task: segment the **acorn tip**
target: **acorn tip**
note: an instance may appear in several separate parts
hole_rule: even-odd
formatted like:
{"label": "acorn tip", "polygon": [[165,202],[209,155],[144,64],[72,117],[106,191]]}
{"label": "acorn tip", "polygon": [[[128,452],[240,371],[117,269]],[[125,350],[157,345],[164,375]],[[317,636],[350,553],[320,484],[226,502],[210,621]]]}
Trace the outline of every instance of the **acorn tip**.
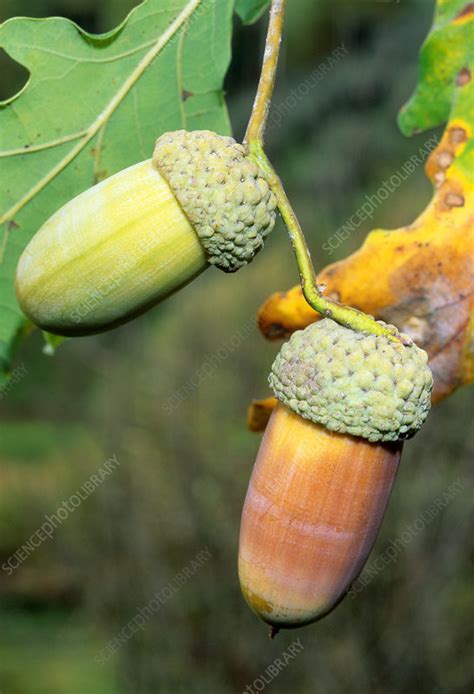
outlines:
{"label": "acorn tip", "polygon": [[269,634],[269,638],[273,640],[280,630],[280,628],[274,625],[273,625],[270,630]]}

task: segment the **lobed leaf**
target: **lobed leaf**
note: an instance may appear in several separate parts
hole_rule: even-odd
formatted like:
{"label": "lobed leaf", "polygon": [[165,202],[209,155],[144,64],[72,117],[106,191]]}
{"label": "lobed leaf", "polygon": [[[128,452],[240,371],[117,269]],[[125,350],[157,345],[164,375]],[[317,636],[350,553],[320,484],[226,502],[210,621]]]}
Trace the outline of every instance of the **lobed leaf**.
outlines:
{"label": "lobed leaf", "polygon": [[91,35],[65,18],[32,19],[14,18],[0,25],[0,46],[15,60],[28,69],[30,76],[24,88],[15,96],[0,104],[0,161],[3,183],[0,195],[0,372],[7,369],[16,342],[25,329],[25,320],[15,300],[14,278],[17,261],[29,239],[49,216],[67,201],[100,180],[134,163],[150,157],[155,139],[163,132],[179,128],[208,129],[227,135],[230,127],[222,90],[223,80],[229,63],[233,0],[145,0],[115,29],[103,35]]}

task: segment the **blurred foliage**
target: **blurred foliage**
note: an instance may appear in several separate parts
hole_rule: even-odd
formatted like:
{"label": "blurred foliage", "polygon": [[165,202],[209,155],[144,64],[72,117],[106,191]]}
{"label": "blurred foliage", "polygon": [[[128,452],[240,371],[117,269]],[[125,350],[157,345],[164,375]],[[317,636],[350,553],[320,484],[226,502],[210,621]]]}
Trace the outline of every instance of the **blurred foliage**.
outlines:
{"label": "blurred foliage", "polygon": [[[328,618],[299,632],[286,632],[270,642],[265,628],[248,609],[239,591],[236,564],[240,511],[260,438],[245,429],[247,401],[263,392],[276,347],[262,340],[252,322],[256,310],[269,292],[296,281],[296,268],[281,224],[254,263],[232,277],[210,270],[164,305],[123,328],[101,336],[65,341],[53,358],[41,354],[41,336],[37,333],[17,355],[29,371],[0,401],[1,418],[0,564],[115,452],[122,465],[10,577],[1,571],[0,690],[14,694],[169,694],[229,694],[243,691],[298,637],[305,649],[267,688],[276,694],[351,694],[355,690],[372,694],[463,694],[471,689],[469,645],[472,635],[472,593],[469,562],[472,549],[469,478],[474,446],[468,415],[474,405],[471,391],[462,390],[433,411],[425,428],[406,447],[395,490],[372,558],[376,558],[460,477],[463,489],[354,600],[350,596]],[[287,34],[275,108],[343,42],[349,52],[269,133],[270,154],[283,175],[310,239],[317,264],[326,264],[322,244],[426,139],[405,140],[396,129],[396,113],[415,86],[418,49],[432,18],[432,3],[411,0],[399,3],[300,0],[289,4]],[[266,22],[244,27],[236,19],[233,61],[226,84],[235,131],[240,137],[253,96]],[[431,192],[420,167],[337,251],[338,258],[349,254],[373,225],[394,226],[421,212]],[[93,658],[139,610],[207,545],[213,557],[103,666]],[[55,2],[36,1],[34,12],[66,14],[90,31],[108,30],[122,19],[131,3]],[[30,2],[0,3],[1,18],[14,13],[32,14]]]}

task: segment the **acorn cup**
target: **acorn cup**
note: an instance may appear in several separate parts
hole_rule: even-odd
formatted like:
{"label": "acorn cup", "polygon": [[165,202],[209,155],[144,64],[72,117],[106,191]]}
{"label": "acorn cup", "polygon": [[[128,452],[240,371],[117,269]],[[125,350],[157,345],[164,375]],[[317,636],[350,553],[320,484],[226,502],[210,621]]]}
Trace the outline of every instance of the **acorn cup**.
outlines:
{"label": "acorn cup", "polygon": [[152,158],[123,170],[80,194],[57,211],[41,228],[26,247],[19,261],[16,278],[17,298],[22,309],[32,322],[48,332],[67,336],[86,335],[110,329],[137,316],[189,282],[209,266],[214,265],[226,272],[234,272],[249,262],[262,247],[264,238],[274,227],[276,201],[257,165],[247,157],[243,146],[231,139],[208,131],[181,131],[164,134],[157,140]]}
{"label": "acorn cup", "polygon": [[414,345],[404,346],[385,337],[355,332],[325,318],[294,334],[282,348],[273,365],[269,381],[279,401],[268,424],[260,447],[243,508],[239,549],[239,575],[242,591],[249,605],[274,630],[303,626],[324,617],[341,601],[364,566],[378,533],[398,468],[404,439],[414,436],[429,413],[432,378],[425,352]]}

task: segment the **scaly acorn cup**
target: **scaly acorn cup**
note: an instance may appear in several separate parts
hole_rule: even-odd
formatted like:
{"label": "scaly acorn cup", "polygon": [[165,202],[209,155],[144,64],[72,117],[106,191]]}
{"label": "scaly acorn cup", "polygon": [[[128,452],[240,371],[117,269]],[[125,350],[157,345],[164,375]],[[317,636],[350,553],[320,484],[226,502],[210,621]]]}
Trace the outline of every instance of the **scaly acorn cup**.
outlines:
{"label": "scaly acorn cup", "polygon": [[70,336],[91,334],[112,328],[140,314],[186,284],[211,264],[232,273],[249,262],[263,246],[263,240],[274,226],[276,201],[257,165],[246,156],[244,148],[233,139],[207,131],[181,131],[165,133],[156,142],[153,158],[125,169],[82,193],[58,210],[35,235],[22,254],[17,268],[16,285],[18,300],[23,311],[36,325],[52,333]]}
{"label": "scaly acorn cup", "polygon": [[250,607],[275,630],[302,626],[322,618],[341,601],[360,572],[376,539],[398,467],[404,440],[414,435],[429,413],[432,378],[425,352],[414,345],[408,347],[384,337],[355,332],[325,318],[294,334],[282,348],[273,365],[270,383],[279,401],[270,419],[262,441],[243,508],[239,552],[239,576],[243,593]]}

